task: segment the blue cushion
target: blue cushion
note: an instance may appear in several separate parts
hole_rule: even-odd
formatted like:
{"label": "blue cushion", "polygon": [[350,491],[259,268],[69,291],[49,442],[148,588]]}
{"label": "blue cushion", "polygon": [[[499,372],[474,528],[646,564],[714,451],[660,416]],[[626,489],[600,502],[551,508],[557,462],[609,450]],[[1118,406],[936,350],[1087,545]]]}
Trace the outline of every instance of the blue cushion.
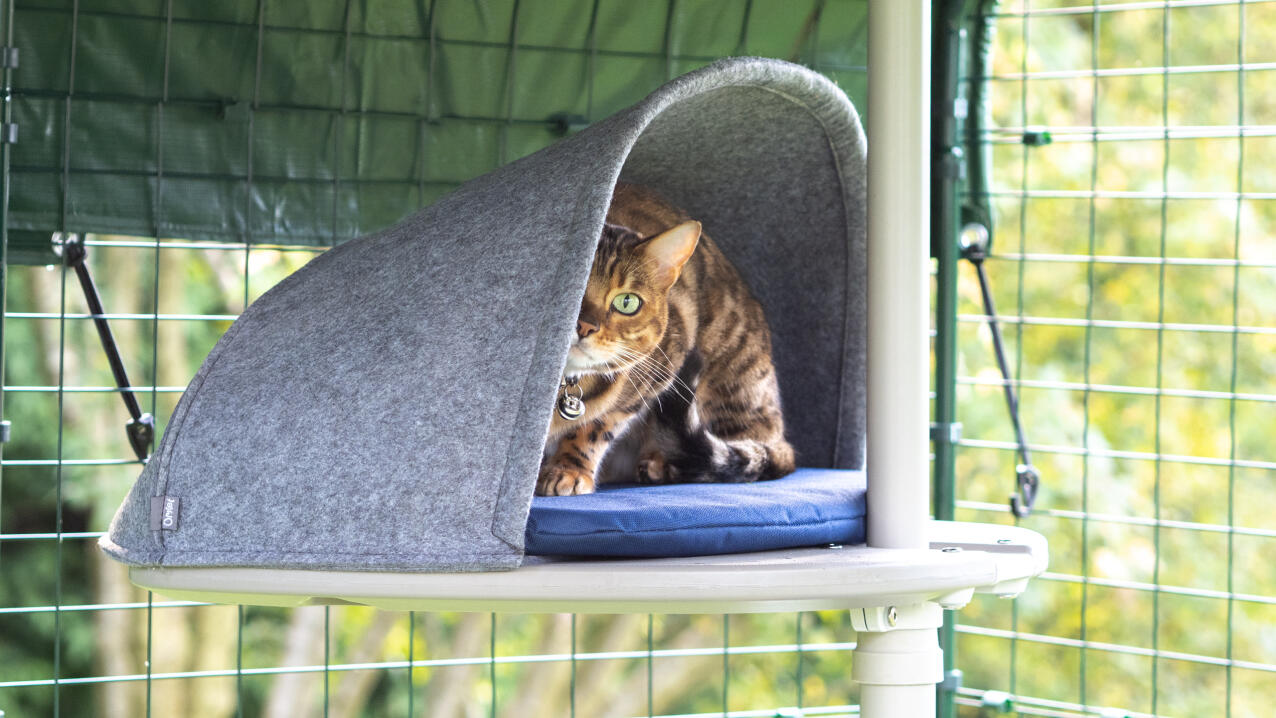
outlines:
{"label": "blue cushion", "polygon": [[533,555],[641,557],[678,557],[755,551],[832,544],[856,544],[864,542],[865,480],[863,471],[820,469],[801,469],[778,480],[744,484],[689,484],[601,487],[597,493],[578,496],[534,497],[526,531],[526,554]]}

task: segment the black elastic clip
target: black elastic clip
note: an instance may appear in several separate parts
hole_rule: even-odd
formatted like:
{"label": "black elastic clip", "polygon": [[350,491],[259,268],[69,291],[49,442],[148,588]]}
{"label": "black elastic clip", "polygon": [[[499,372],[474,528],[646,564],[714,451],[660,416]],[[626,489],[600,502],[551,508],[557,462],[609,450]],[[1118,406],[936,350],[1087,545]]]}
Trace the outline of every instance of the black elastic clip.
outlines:
{"label": "black elastic clip", "polygon": [[92,320],[95,326],[125,407],[131,418],[126,424],[126,433],[130,445],[138,459],[144,464],[148,461],[154,438],[154,419],[151,414],[142,412],[133,390],[117,345],[106,318],[100,297],[86,263],[87,249],[79,235],[70,234],[55,238],[54,251],[61,256],[65,265],[74,271],[81,285]]}
{"label": "black elastic clip", "polygon": [[1025,146],[1034,147],[1040,147],[1052,144],[1053,140],[1052,134],[1048,131],[1043,130],[1039,131],[1030,130],[1024,132],[1022,136],[1022,142]]}
{"label": "black elastic clip", "polygon": [[126,432],[130,444],[136,456],[144,463],[148,461],[153,443],[155,430],[154,417],[149,413],[142,413],[139,417],[129,420],[126,424]]}
{"label": "black elastic clip", "polygon": [[1018,493],[1011,495],[1009,499],[1011,510],[1017,518],[1026,518],[1031,512],[1034,505],[1037,491],[1040,481],[1040,475],[1032,464],[1020,464],[1016,466]]}
{"label": "black elastic clip", "polygon": [[1021,422],[1018,396],[1014,387],[1004,345],[997,312],[984,262],[989,255],[990,235],[986,227],[977,223],[971,223],[962,229],[962,256],[970,262],[976,271],[997,363],[1003,379],[1002,385],[1009,416],[1013,425],[1018,451],[1022,461],[1016,468],[1017,493],[1010,495],[1010,509],[1017,518],[1026,518],[1032,510],[1040,483],[1040,475],[1032,463],[1028,441]]}
{"label": "black elastic clip", "polygon": [[552,115],[548,119],[548,124],[551,132],[560,137],[570,134],[575,134],[589,125],[589,122],[586,116],[564,112]]}

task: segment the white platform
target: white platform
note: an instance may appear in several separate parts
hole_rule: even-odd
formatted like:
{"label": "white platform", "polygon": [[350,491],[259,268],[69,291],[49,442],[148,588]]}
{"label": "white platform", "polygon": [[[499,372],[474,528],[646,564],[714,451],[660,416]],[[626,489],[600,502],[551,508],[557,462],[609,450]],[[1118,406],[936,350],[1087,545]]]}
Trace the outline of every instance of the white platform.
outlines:
{"label": "white platform", "polygon": [[523,568],[503,573],[412,573],[287,570],[252,568],[132,568],[129,576],[135,584],[171,598],[221,603],[284,606],[352,603],[392,610],[619,613],[730,613],[841,609],[937,602],[954,608],[968,601],[971,591],[1010,595],[1021,592],[1028,579],[1046,570],[1048,549],[1044,537],[1027,529],[986,524],[931,522],[930,550],[890,549],[844,546],[690,558],[626,560],[548,560],[530,556]]}

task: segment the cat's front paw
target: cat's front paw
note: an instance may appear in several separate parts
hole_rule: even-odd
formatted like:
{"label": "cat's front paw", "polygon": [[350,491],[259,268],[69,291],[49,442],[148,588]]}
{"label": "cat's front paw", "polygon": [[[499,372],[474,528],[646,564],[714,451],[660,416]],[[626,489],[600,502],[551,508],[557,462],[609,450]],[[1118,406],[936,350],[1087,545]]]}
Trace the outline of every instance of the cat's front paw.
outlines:
{"label": "cat's front paw", "polygon": [[542,467],[539,473],[536,489],[536,494],[544,496],[562,496],[594,493],[594,480],[592,474],[578,468],[556,464],[550,464]]}

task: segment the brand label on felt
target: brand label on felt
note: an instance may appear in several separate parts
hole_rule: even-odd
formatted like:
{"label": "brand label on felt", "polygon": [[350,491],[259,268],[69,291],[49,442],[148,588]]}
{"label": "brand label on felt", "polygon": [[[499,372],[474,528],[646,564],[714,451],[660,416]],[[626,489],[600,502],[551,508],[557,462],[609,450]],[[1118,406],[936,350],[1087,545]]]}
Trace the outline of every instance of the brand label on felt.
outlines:
{"label": "brand label on felt", "polygon": [[160,530],[169,531],[177,531],[180,512],[180,498],[168,496],[161,496],[151,498],[150,526],[151,530],[156,531]]}

